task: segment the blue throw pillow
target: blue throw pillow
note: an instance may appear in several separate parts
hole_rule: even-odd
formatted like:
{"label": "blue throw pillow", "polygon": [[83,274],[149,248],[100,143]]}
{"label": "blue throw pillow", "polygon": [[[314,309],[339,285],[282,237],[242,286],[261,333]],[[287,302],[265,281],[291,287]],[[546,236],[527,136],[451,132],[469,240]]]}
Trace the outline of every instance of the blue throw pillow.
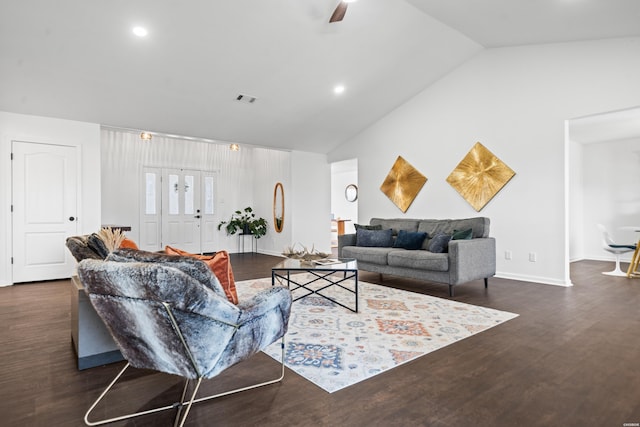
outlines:
{"label": "blue throw pillow", "polygon": [[392,229],[384,230],[376,230],[356,229],[356,246],[369,247],[391,247],[393,242],[392,237]]}
{"label": "blue throw pillow", "polygon": [[438,233],[430,240],[428,251],[435,253],[443,253],[448,251],[448,244],[451,239],[451,236],[442,233]]}
{"label": "blue throw pillow", "polygon": [[468,240],[472,239],[473,231],[470,227],[469,229],[463,230],[454,230],[451,240]]}
{"label": "blue throw pillow", "polygon": [[402,248],[410,250],[414,250],[421,249],[423,243],[427,236],[427,232],[411,232],[404,230],[399,230],[397,237],[393,245],[394,248]]}

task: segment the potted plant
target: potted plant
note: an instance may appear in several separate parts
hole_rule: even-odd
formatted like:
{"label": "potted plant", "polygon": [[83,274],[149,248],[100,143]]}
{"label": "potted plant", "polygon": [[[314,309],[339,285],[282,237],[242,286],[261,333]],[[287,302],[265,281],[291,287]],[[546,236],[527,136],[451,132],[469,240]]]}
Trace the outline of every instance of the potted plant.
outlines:
{"label": "potted plant", "polygon": [[224,226],[228,235],[232,235],[241,232],[245,234],[251,234],[254,238],[258,239],[266,234],[267,230],[267,221],[263,218],[257,218],[251,207],[247,207],[242,211],[238,210],[233,213],[229,221],[221,221],[218,226],[218,231]]}

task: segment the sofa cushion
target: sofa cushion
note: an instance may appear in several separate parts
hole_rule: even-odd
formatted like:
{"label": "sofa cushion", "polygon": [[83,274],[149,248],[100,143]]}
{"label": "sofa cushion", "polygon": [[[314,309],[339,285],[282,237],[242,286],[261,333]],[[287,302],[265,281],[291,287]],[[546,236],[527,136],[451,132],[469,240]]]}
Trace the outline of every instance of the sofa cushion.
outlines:
{"label": "sofa cushion", "polygon": [[451,240],[451,236],[443,233],[437,233],[431,240],[429,246],[429,251],[435,253],[442,253],[447,252],[448,246],[449,241]]}
{"label": "sofa cushion", "polygon": [[442,253],[433,253],[422,250],[413,251],[396,249],[388,253],[388,263],[390,266],[435,271],[448,271],[449,267],[448,262],[448,254]]}
{"label": "sofa cushion", "polygon": [[393,243],[392,234],[392,229],[382,230],[373,230],[357,229],[356,232],[356,246],[367,247],[391,247]]}
{"label": "sofa cushion", "polygon": [[381,225],[383,229],[392,229],[394,235],[397,235],[399,230],[401,229],[413,232],[419,231],[418,226],[420,220],[416,219],[392,219],[372,218],[370,222],[371,225]]}
{"label": "sofa cushion", "polygon": [[404,230],[399,230],[398,235],[393,245],[394,248],[401,248],[409,250],[416,250],[421,249],[424,241],[428,234],[424,232],[411,232]]}
{"label": "sofa cushion", "polygon": [[342,251],[342,258],[354,258],[362,262],[381,265],[387,265],[387,254],[394,249],[391,248],[371,247],[345,246]]}

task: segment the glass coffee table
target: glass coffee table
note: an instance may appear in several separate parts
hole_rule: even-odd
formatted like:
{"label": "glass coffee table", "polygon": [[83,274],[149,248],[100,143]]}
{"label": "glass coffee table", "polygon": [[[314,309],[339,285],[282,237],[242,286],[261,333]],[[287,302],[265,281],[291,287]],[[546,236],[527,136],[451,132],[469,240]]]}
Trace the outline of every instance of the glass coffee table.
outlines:
{"label": "glass coffee table", "polygon": [[[314,262],[304,262],[300,260],[287,258],[272,267],[272,286],[278,283],[286,286],[292,291],[293,302],[314,294],[319,296],[354,312],[358,312],[358,276],[357,261],[353,259],[338,258],[334,259],[325,259]],[[355,303],[349,306],[346,299],[353,296]]]}

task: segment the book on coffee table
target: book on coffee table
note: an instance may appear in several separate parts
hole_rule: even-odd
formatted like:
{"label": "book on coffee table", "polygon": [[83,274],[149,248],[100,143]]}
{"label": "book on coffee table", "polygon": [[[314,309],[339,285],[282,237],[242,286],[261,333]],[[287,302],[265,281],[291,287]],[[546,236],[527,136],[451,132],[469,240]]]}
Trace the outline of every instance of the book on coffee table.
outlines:
{"label": "book on coffee table", "polygon": [[320,259],[312,261],[316,264],[321,265],[327,265],[340,263],[340,260],[331,258],[323,258],[325,259]]}

